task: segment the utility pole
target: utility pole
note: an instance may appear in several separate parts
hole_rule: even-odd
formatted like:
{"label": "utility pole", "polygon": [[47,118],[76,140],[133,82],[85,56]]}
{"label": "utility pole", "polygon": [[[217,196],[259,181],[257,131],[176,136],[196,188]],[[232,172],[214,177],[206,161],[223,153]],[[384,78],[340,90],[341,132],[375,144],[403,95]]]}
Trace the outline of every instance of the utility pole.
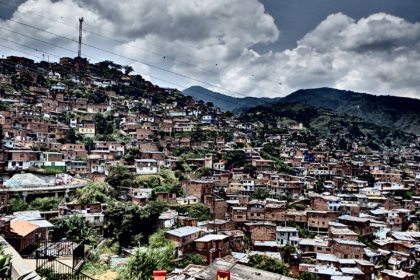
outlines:
{"label": "utility pole", "polygon": [[78,50],[78,57],[81,57],[81,52],[82,36],[82,28],[83,20],[84,20],[82,16],[80,19],[79,17],[79,33]]}

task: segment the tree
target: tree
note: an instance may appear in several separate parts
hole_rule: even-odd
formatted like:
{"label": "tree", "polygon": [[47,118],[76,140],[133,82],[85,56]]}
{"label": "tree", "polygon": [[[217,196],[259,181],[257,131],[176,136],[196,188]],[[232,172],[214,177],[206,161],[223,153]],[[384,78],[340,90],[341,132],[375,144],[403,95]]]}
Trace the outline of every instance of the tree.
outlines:
{"label": "tree", "polygon": [[270,194],[268,190],[264,188],[258,188],[252,193],[251,197],[252,199],[256,199],[263,200],[267,198]]}
{"label": "tree", "polygon": [[190,264],[199,265],[206,265],[207,263],[205,259],[200,255],[196,253],[191,253],[193,254],[188,254],[180,261],[178,263],[177,267],[179,267],[184,268]]}
{"label": "tree", "polygon": [[52,220],[55,227],[54,232],[53,239],[58,240],[65,238],[77,242],[85,241],[89,244],[95,244],[97,239],[97,235],[89,223],[86,219],[80,216],[75,215],[67,218],[57,218]]}
{"label": "tree", "polygon": [[203,167],[198,169],[195,172],[195,173],[197,177],[197,178],[208,177],[213,175],[213,170],[210,168]]}
{"label": "tree", "polygon": [[124,72],[125,75],[129,75],[130,73],[134,71],[133,67],[128,65],[124,65],[126,66],[123,66]]}
{"label": "tree", "polygon": [[46,197],[40,198],[42,197],[37,197],[36,199],[32,201],[29,205],[29,209],[33,209],[37,210],[44,211],[56,210],[59,205],[61,201],[61,199],[53,197]]}
{"label": "tree", "polygon": [[93,203],[103,203],[108,202],[114,198],[115,194],[114,189],[107,183],[97,183],[91,182],[93,183],[88,183],[87,185],[80,189],[76,189],[76,200],[80,203],[86,204]]}
{"label": "tree", "polygon": [[296,253],[296,248],[288,244],[280,248],[280,251],[282,258],[286,263],[290,263],[290,262],[292,255]]}
{"label": "tree", "polygon": [[109,116],[105,117],[105,116],[99,113],[94,116],[95,125],[96,129],[96,133],[101,135],[103,136],[110,137],[112,134],[114,130],[114,124],[111,116]]}
{"label": "tree", "polygon": [[307,238],[311,239],[315,237],[316,234],[308,230],[307,228],[303,228],[297,227],[299,236],[301,238]]}
{"label": "tree", "polygon": [[128,246],[133,245],[133,237],[141,235],[138,241],[143,241],[145,240],[158,229],[158,219],[160,215],[167,207],[161,201],[151,202],[144,208],[139,208],[138,206],[114,201],[109,204],[104,212],[105,217],[104,236],[112,239],[117,242],[122,246]]}
{"label": "tree", "polygon": [[9,201],[9,212],[11,213],[20,211],[24,211],[28,209],[28,205],[23,199],[17,198],[11,198]]}
{"label": "tree", "polygon": [[190,217],[198,219],[198,221],[205,221],[210,219],[211,217],[210,213],[210,209],[205,205],[201,203],[195,203],[197,204],[193,204],[187,208],[187,210],[189,214]]}
{"label": "tree", "polygon": [[117,279],[128,279],[145,280],[151,279],[151,276],[154,270],[173,270],[173,263],[172,261],[174,257],[175,247],[173,243],[165,238],[163,231],[158,231],[149,237],[149,245],[147,248],[141,247],[136,249],[134,253],[130,258],[127,264],[120,272]]}
{"label": "tree", "polygon": [[0,279],[4,280],[6,279],[10,279],[11,267],[12,269],[11,262],[11,256],[4,253],[4,245],[2,244],[0,244]]}
{"label": "tree", "polygon": [[298,279],[301,280],[318,280],[319,278],[316,274],[306,271],[300,273]]}
{"label": "tree", "polygon": [[265,270],[270,272],[277,273],[282,275],[289,276],[290,274],[290,270],[287,264],[278,259],[263,255],[257,254],[249,256],[249,260],[248,265],[255,268]]}
{"label": "tree", "polygon": [[59,142],[63,144],[70,143],[74,144],[75,142],[76,144],[79,139],[79,138],[76,133],[74,129],[72,128],[71,128],[67,130],[64,138],[60,139],[59,138]]}
{"label": "tree", "polygon": [[134,176],[130,170],[127,167],[118,165],[116,166],[111,166],[108,170],[108,176],[107,176],[105,181],[110,185],[118,192],[120,192],[122,188],[128,188],[132,186],[134,178]]}

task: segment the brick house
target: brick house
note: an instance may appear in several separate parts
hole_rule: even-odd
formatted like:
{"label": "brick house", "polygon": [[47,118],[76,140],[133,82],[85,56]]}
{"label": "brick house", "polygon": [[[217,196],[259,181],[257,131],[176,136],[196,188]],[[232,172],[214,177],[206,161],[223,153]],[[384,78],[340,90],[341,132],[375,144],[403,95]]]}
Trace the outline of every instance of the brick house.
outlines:
{"label": "brick house", "polygon": [[371,234],[372,230],[370,226],[370,222],[368,219],[346,215],[338,217],[338,221],[343,224],[347,225],[350,229],[354,231],[358,234],[362,236],[367,236]]}
{"label": "brick house", "polygon": [[183,227],[167,231],[165,235],[167,239],[175,243],[177,257],[181,257],[194,251],[195,247],[194,241],[199,238],[203,236],[204,233],[201,228],[198,227],[188,226]]}
{"label": "brick house", "polygon": [[191,180],[187,180],[182,182],[181,186],[183,191],[185,195],[190,196],[190,195],[195,196],[199,198],[201,202],[205,202],[205,196],[212,195],[214,186],[214,182],[213,181]]}
{"label": "brick house", "polygon": [[200,255],[209,263],[213,262],[216,258],[220,258],[224,257],[229,254],[229,236],[221,234],[209,234],[195,240],[195,248],[196,252]]}
{"label": "brick house", "polygon": [[232,207],[231,212],[231,220],[236,223],[242,223],[247,221],[247,207]]}
{"label": "brick house", "polygon": [[245,223],[245,226],[247,231],[250,235],[251,240],[254,241],[271,241],[276,240],[276,224],[269,222],[248,222],[250,223]]}
{"label": "brick house", "polygon": [[329,227],[329,222],[332,221],[336,220],[338,215],[337,212],[325,211],[307,211],[307,218],[308,228],[313,231],[322,232],[327,232],[327,231]]}
{"label": "brick house", "polygon": [[333,239],[330,244],[334,255],[340,258],[349,259],[347,258],[356,259],[362,259],[364,254],[364,248],[367,246],[362,243],[354,240],[338,239]]}

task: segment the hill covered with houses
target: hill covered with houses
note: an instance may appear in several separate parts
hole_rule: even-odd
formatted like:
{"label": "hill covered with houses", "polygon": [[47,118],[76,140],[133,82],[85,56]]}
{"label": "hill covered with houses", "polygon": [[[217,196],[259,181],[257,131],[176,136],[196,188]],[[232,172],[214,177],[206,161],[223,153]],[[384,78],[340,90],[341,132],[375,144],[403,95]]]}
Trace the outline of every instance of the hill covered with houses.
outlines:
{"label": "hill covered with houses", "polygon": [[[102,275],[130,279],[134,276],[140,279],[149,278],[156,269],[165,270],[169,279],[214,279],[218,271],[228,270],[242,279],[257,275],[266,279],[373,279],[377,276],[387,279],[413,279],[418,273],[420,167],[419,138],[401,131],[368,123],[360,118],[303,104],[292,103],[250,108],[239,116],[222,111],[210,102],[197,101],[175,89],[160,87],[133,73],[133,68],[108,61],[92,64],[82,57],[62,58],[57,62],[36,62],[25,57],[11,56],[1,60],[0,92],[1,160],[2,184],[0,190],[0,232],[15,264],[50,280],[58,266],[69,275],[91,279]],[[30,269],[34,257],[38,267]]]}

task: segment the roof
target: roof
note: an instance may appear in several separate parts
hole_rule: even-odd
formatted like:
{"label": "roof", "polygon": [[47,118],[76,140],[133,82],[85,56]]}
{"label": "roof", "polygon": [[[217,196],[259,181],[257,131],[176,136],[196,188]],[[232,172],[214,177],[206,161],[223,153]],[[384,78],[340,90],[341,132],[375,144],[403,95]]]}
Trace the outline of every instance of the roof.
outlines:
{"label": "roof", "polygon": [[275,241],[254,241],[254,246],[267,247],[283,247],[280,244]]}
{"label": "roof", "polygon": [[366,245],[360,242],[354,240],[340,239],[334,239],[335,242],[342,245],[359,246],[367,247],[366,246]]}
{"label": "roof", "polygon": [[172,235],[179,237],[183,237],[197,233],[202,231],[202,229],[198,227],[186,226],[184,227],[183,227],[167,231],[166,233]]}
{"label": "roof", "polygon": [[229,237],[227,235],[219,234],[209,234],[195,240],[195,242],[207,242],[215,240],[223,240]]}
{"label": "roof", "polygon": [[337,235],[337,234],[348,235],[358,235],[358,234],[351,230],[347,228],[337,228],[331,227],[333,228],[330,228],[331,233]]}
{"label": "roof", "polygon": [[150,159],[135,159],[135,162],[147,162],[156,163],[157,161],[158,160]]}
{"label": "roof", "polygon": [[327,247],[328,245],[328,241],[320,239],[301,239],[299,243],[299,245],[307,245],[318,246],[322,246]]}
{"label": "roof", "polygon": [[360,275],[364,275],[363,271],[362,271],[356,267],[343,267],[339,269],[345,274]]}
{"label": "roof", "polygon": [[29,222],[33,223],[32,224],[36,225],[40,228],[53,228],[54,226],[53,224],[45,220],[33,220]]}
{"label": "roof", "polygon": [[231,275],[231,280],[252,280],[256,279],[273,280],[293,280],[293,278],[278,274],[254,268],[240,264],[236,263],[237,264],[221,259],[219,259],[214,262],[193,276],[199,280],[214,280],[217,270],[230,271]]}
{"label": "roof", "polygon": [[29,220],[27,221],[42,219],[40,212],[41,211],[35,210],[31,211],[24,211],[14,212],[13,215],[17,218],[15,219],[20,219]]}
{"label": "roof", "polygon": [[338,262],[338,258],[335,255],[331,254],[317,253],[316,255],[316,259],[322,261],[334,262]]}
{"label": "roof", "polygon": [[389,270],[385,269],[381,271],[382,274],[386,274],[397,278],[404,278],[412,276],[414,275],[411,273],[410,273],[400,270]]}
{"label": "roof", "polygon": [[24,237],[30,234],[39,228],[39,226],[32,223],[28,221],[24,220],[12,220],[10,223],[11,232],[13,232],[20,236]]}
{"label": "roof", "polygon": [[367,222],[370,220],[363,218],[347,215],[345,215],[338,217],[339,220],[343,220],[357,222]]}
{"label": "roof", "polygon": [[276,231],[283,232],[298,232],[298,230],[296,228],[292,227],[287,227],[277,226]]}
{"label": "roof", "polygon": [[342,276],[334,275],[336,276],[331,276],[331,280],[353,280],[353,276]]}

